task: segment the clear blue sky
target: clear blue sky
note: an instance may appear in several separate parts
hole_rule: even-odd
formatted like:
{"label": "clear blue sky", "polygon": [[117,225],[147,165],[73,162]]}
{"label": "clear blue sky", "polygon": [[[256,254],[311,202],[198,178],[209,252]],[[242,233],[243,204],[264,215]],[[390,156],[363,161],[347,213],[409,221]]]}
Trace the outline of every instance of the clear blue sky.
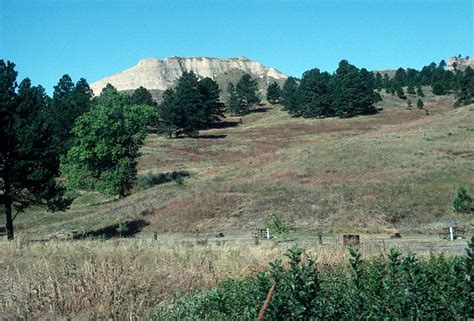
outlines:
{"label": "clear blue sky", "polygon": [[15,61],[20,78],[29,76],[35,84],[41,84],[50,92],[62,74],[68,73],[75,81],[82,76],[91,82],[135,65],[140,59],[149,57],[188,56],[233,57],[244,55],[299,78],[304,70],[317,67],[323,70],[334,71],[339,60],[346,59],[357,66],[372,69],[393,69],[401,66],[418,68],[426,64],[459,54],[473,56],[473,1],[448,0],[444,1],[266,1],[165,1],[49,0],[0,0],[0,59]]}

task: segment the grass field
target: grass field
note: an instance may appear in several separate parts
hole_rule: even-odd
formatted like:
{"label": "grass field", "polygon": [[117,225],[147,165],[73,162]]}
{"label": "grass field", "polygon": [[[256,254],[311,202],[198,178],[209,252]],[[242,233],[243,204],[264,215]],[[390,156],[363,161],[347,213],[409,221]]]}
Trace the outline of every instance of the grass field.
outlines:
{"label": "grass field", "polygon": [[[49,213],[33,209],[19,215],[15,222],[18,235],[30,238],[44,238],[53,233],[72,230],[93,231],[127,220],[143,220],[146,225],[138,235],[146,237],[156,232],[160,235],[213,235],[219,231],[229,235],[249,235],[254,228],[262,227],[266,218],[272,213],[290,221],[298,234],[311,233],[316,227],[330,234],[344,231],[385,234],[400,230],[404,233],[434,233],[451,222],[464,223],[469,230],[473,227],[472,215],[453,214],[451,202],[459,186],[465,186],[474,194],[474,105],[453,109],[453,96],[434,96],[425,88],[425,110],[407,109],[405,101],[383,93],[382,111],[377,115],[344,119],[306,119],[292,118],[278,106],[267,106],[243,118],[241,125],[238,118],[228,118],[221,128],[202,131],[200,138],[169,139],[152,134],[148,136],[139,161],[139,175],[185,170],[191,172],[191,178],[184,178],[184,186],[171,182],[144,189],[138,188],[129,196],[121,200],[94,193],[82,193],[66,213]],[[417,98],[409,96],[415,107]]]}

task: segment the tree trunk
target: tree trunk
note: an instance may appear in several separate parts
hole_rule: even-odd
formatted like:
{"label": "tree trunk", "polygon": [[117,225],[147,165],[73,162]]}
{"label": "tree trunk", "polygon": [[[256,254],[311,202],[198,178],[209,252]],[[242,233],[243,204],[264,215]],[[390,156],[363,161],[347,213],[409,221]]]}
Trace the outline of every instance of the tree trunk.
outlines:
{"label": "tree trunk", "polygon": [[10,183],[7,179],[4,182],[4,191],[3,200],[5,212],[6,226],[8,240],[13,240],[14,238],[13,222],[12,213],[12,209],[11,188]]}

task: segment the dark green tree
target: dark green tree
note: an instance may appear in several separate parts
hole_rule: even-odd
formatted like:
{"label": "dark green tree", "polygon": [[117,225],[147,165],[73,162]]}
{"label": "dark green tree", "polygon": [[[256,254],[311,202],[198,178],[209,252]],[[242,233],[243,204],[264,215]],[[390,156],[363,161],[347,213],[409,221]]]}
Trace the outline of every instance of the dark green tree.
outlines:
{"label": "dark green tree", "polygon": [[423,101],[419,98],[418,99],[417,104],[417,108],[419,109],[423,109],[424,105]]}
{"label": "dark green tree", "polygon": [[382,91],[383,85],[383,80],[382,76],[378,71],[375,76],[375,81],[374,86],[377,90],[378,92]]}
{"label": "dark green tree", "polygon": [[453,206],[456,212],[461,213],[467,213],[473,211],[474,211],[474,202],[472,198],[468,193],[467,189],[464,187],[460,187],[457,194],[453,199]]}
{"label": "dark green tree", "polygon": [[434,95],[446,95],[446,91],[445,86],[442,81],[438,81],[432,84],[432,91]]}
{"label": "dark green tree", "polygon": [[153,100],[153,98],[151,94],[147,89],[142,86],[141,86],[135,90],[131,96],[131,101],[133,104],[142,105],[147,105],[152,107],[156,107],[157,103]]}
{"label": "dark green tree", "polygon": [[137,172],[136,168],[137,164],[136,159],[139,155],[139,148],[142,146],[147,133],[146,126],[155,109],[147,105],[134,105],[128,95],[119,93],[111,87],[104,89],[91,110],[78,118],[72,131],[75,138],[75,143],[68,152],[65,162],[62,167],[63,171],[67,178],[67,186],[74,189],[90,189],[122,197],[126,196],[133,186],[136,179]]}
{"label": "dark green tree", "polygon": [[295,77],[289,77],[285,82],[283,86],[281,94],[282,104],[284,108],[289,114],[294,116],[298,116],[298,107],[299,105],[297,89],[298,89],[298,84]]}
{"label": "dark green tree", "polygon": [[175,105],[175,95],[174,90],[170,88],[166,90],[163,94],[162,101],[158,108],[158,131],[161,133],[165,133],[171,138],[173,134],[177,132],[178,128],[175,124],[179,123],[180,117],[179,112]]}
{"label": "dark green tree", "polygon": [[244,74],[240,79],[236,86],[236,91],[240,101],[241,109],[242,114],[246,114],[250,112],[250,108],[256,104],[260,103],[260,99],[257,92],[257,80],[253,79],[249,74]]}
{"label": "dark green tree", "polygon": [[48,119],[52,126],[61,147],[60,150],[60,155],[65,155],[67,151],[73,144],[71,131],[73,127],[75,120],[90,109],[93,93],[86,80],[81,78],[75,86],[69,75],[63,75],[56,86],[54,87],[53,96],[47,110]]}
{"label": "dark green tree", "polygon": [[229,83],[227,88],[229,95],[230,95],[227,103],[229,111],[230,111],[231,115],[239,115],[240,113],[240,103],[239,98],[236,92],[236,90],[234,84],[230,83]]}
{"label": "dark green tree", "polygon": [[463,106],[474,103],[474,70],[469,67],[467,67],[459,81],[459,83],[457,86],[456,94],[457,100],[455,104],[456,107]]}
{"label": "dark green tree", "polygon": [[402,87],[400,83],[396,81],[394,83],[394,87],[397,97],[402,99],[406,99],[406,97]]}
{"label": "dark green tree", "polygon": [[[16,81],[17,73],[14,69],[15,65],[11,62],[0,61],[0,189],[0,202],[4,207],[7,236],[10,241],[14,238],[13,222],[17,215],[31,206],[42,206],[52,211],[65,210],[72,200],[64,197],[65,189],[55,180],[59,173],[59,147],[54,136],[51,126],[46,118],[47,97],[42,86],[32,87],[29,79],[24,79],[18,87]],[[13,208],[16,212],[13,216]]]}
{"label": "dark green tree", "polygon": [[304,72],[299,87],[298,85],[297,94],[300,98],[297,106],[297,110],[293,115],[298,116],[300,115],[306,118],[312,117],[333,116],[336,114],[332,104],[333,98],[333,92],[330,86],[330,75],[326,72],[321,73],[319,69],[313,69],[308,71]]}
{"label": "dark green tree", "polygon": [[275,104],[279,102],[281,95],[281,89],[279,85],[275,82],[274,82],[268,86],[267,91],[267,101],[274,105]]}
{"label": "dark green tree", "polygon": [[416,92],[417,96],[422,97],[424,97],[425,96],[421,87],[422,86],[418,86]]}
{"label": "dark green tree", "polygon": [[402,68],[398,68],[394,76],[394,80],[398,82],[402,86],[406,85],[407,77],[406,71]]}
{"label": "dark green tree", "polygon": [[415,93],[415,91],[414,87],[412,83],[409,83],[407,88],[407,92],[408,94],[412,94],[414,95]]}
{"label": "dark green tree", "polygon": [[224,105],[220,101],[219,95],[220,91],[218,84],[212,79],[207,77],[199,81],[198,89],[201,95],[201,98],[204,118],[203,118],[201,126],[209,126],[211,123],[219,121],[225,118],[224,113]]}

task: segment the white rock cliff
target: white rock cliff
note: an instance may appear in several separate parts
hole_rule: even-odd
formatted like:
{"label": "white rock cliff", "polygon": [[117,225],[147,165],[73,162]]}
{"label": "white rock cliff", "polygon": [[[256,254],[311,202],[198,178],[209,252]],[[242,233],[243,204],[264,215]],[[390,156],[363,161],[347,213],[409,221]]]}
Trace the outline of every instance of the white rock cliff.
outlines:
{"label": "white rock cliff", "polygon": [[272,79],[277,80],[287,79],[287,76],[274,68],[269,68],[256,61],[253,61],[245,57],[222,59],[217,58],[199,57],[188,58],[178,57],[172,57],[162,60],[155,58],[141,60],[137,65],[118,73],[99,80],[89,85],[97,96],[101,91],[109,82],[120,91],[125,90],[133,90],[141,86],[150,89],[165,90],[173,85],[180,76],[186,71],[192,71],[201,77],[209,77],[213,79],[220,74],[236,69],[251,74],[255,77],[266,79],[267,81]]}

